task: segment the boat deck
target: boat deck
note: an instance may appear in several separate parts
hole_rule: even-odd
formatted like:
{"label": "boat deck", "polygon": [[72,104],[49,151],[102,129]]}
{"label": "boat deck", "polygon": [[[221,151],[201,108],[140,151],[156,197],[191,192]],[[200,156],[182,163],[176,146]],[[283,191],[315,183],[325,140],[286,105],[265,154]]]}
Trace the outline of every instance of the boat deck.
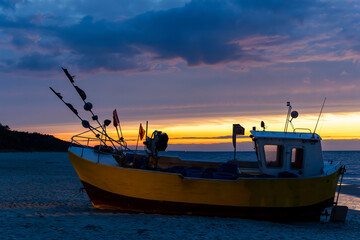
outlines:
{"label": "boat deck", "polygon": [[[228,161],[224,160],[223,162],[200,161],[192,160],[183,160],[177,157],[160,156],[158,160],[158,169],[140,169],[138,170],[162,171],[176,167],[180,166],[186,168],[193,168],[216,169],[220,169],[223,163],[237,164],[240,175],[239,177],[252,177],[254,176],[267,178],[271,176],[263,175],[258,166],[258,162],[252,161],[236,161],[232,160]],[[93,148],[89,148],[75,147],[73,146],[68,149],[75,154],[87,160],[97,163],[121,168],[118,163],[115,159],[112,154],[108,153],[103,153],[95,152]],[[338,168],[340,163],[336,164],[333,164],[325,162],[322,176],[330,175],[335,172]],[[145,155],[139,154],[136,157],[137,160],[145,157]],[[171,172],[174,173],[180,174],[182,173],[176,172]]]}

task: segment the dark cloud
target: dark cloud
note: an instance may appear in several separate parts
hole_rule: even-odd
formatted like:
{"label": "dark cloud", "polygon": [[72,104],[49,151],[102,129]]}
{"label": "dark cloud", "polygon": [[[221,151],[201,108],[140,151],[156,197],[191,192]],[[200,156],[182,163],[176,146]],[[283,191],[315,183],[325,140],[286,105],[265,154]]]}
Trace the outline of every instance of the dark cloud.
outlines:
{"label": "dark cloud", "polygon": [[156,11],[169,9],[171,8],[183,6],[185,3],[191,0],[159,0],[155,1],[149,0],[109,0],[105,1],[91,0],[85,1],[69,1],[69,5],[79,13],[86,15],[90,15],[97,19],[119,20],[122,19],[130,18],[148,11]]}
{"label": "dark cloud", "polygon": [[[95,18],[91,16],[84,17],[75,24],[49,24],[46,19],[53,21],[57,18],[60,22],[61,17],[31,16],[19,18],[16,21],[5,17],[0,17],[0,26],[4,27],[4,32],[13,36],[11,44],[17,47],[33,46],[35,52],[40,50],[47,52],[47,56],[52,56],[54,51],[62,53],[62,57],[53,57],[48,60],[63,62],[64,60],[84,70],[106,69],[112,71],[132,70],[147,71],[152,60],[161,60],[182,59],[190,66],[205,64],[210,65],[235,61],[242,63],[266,61],[263,50],[245,49],[236,41],[253,36],[288,35],[292,36],[281,41],[292,41],[296,35],[301,35],[298,30],[303,21],[315,13],[319,13],[323,4],[316,1],[306,0],[302,1],[290,0],[245,0],[241,1],[231,0],[226,1],[214,0],[194,0],[182,6],[158,11],[149,11],[129,18],[112,20]],[[36,42],[28,37],[32,34],[38,34],[41,38]],[[21,29],[22,32],[12,33],[13,29]],[[18,68],[24,65],[19,63]]]}
{"label": "dark cloud", "polygon": [[[187,137],[171,138],[174,139],[232,139],[233,136],[231,135],[227,135],[229,136],[223,136],[207,137]],[[237,138],[250,138],[247,136],[237,136]]]}
{"label": "dark cloud", "polygon": [[72,50],[81,54],[94,54],[98,55],[112,53],[118,53],[130,56],[141,53],[132,44],[128,39],[129,29],[123,29],[122,24],[117,22],[110,22],[106,20],[102,20],[94,22],[92,16],[88,16],[83,18],[79,24],[67,27],[55,29],[53,32]]}
{"label": "dark cloud", "polygon": [[209,1],[195,0],[182,7],[160,11],[152,11],[141,14],[133,18],[118,22],[105,20],[94,21],[91,16],[84,17],[78,24],[63,28],[54,29],[54,33],[75,53],[82,56],[82,66],[93,68],[102,68],[114,70],[121,70],[138,65],[137,60],[131,64],[127,61],[116,64],[112,61],[104,61],[105,57],[117,56],[114,60],[130,59],[148,52],[152,54],[154,59],[166,59],[182,58],[191,66],[202,64],[214,64],[236,60],[243,61],[256,59],[261,60],[260,56],[255,56],[242,50],[238,43],[233,41],[256,34],[260,35],[289,33],[294,25],[310,14],[310,7],[317,5],[312,1],[219,1],[213,0]]}
{"label": "dark cloud", "polygon": [[26,32],[35,28],[36,26],[32,23],[31,22],[31,18],[29,17],[25,17],[11,18],[3,14],[4,15],[0,15],[0,25],[2,29],[0,30],[13,29],[19,29],[24,31],[25,32]]}
{"label": "dark cloud", "polygon": [[22,48],[35,45],[34,44],[34,41],[25,34],[23,32],[19,31],[14,31],[10,34],[7,35],[11,38],[10,43],[18,48]]}
{"label": "dark cloud", "polygon": [[106,70],[112,71],[131,70],[145,71],[149,69],[147,68],[145,63],[144,66],[142,63],[127,56],[123,54],[117,53],[104,53],[97,55],[82,55],[73,62],[80,68],[84,70],[90,70],[102,68]]}
{"label": "dark cloud", "polygon": [[224,136],[208,137],[186,137],[172,138],[173,139],[230,139],[233,137],[230,135],[228,136]]}
{"label": "dark cloud", "polygon": [[28,1],[25,0],[0,0],[0,10],[1,8],[6,9],[14,9],[16,5],[16,4],[20,3],[24,3]]}
{"label": "dark cloud", "polygon": [[[196,140],[211,139],[215,140],[216,139],[231,139],[234,137],[231,135],[227,136],[223,136],[207,137],[180,137],[170,138],[173,140]],[[244,138],[248,139],[250,137],[248,136],[237,136],[237,138]],[[138,139],[127,139],[127,141],[135,141]]]}
{"label": "dark cloud", "polygon": [[34,53],[27,55],[24,56],[19,59],[19,62],[16,63],[16,67],[22,69],[28,70],[39,71],[53,69],[59,66],[56,60],[54,55],[46,55],[35,52]]}

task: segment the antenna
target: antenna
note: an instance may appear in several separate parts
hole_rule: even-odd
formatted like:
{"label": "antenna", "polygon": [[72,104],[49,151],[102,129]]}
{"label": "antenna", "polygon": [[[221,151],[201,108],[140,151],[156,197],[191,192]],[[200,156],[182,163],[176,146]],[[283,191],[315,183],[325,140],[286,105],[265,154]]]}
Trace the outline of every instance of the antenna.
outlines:
{"label": "antenna", "polygon": [[325,97],[322,105],[321,110],[319,114],[319,116],[314,130],[312,138],[314,138],[315,132],[320,118],[322,113],[323,109],[326,99],[326,97]]}
{"label": "antenna", "polygon": [[299,115],[300,114],[296,111],[292,111],[291,114],[291,120],[290,118],[289,122],[293,130],[294,132],[295,130],[295,129],[293,125],[292,120],[297,118]]}
{"label": "antenna", "polygon": [[292,107],[290,103],[291,102],[287,102],[288,111],[285,124],[284,131],[286,133],[288,128],[289,120],[290,115]]}
{"label": "antenna", "polygon": [[264,121],[261,121],[261,129],[262,127],[264,132],[266,127]]}

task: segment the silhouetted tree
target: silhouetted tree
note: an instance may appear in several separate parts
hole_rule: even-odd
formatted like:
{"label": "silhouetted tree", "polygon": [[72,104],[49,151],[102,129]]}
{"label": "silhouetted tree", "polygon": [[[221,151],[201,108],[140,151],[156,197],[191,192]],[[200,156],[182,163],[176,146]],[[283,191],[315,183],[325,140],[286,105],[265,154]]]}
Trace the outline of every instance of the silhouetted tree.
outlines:
{"label": "silhouetted tree", "polygon": [[62,140],[58,139],[51,135],[46,135],[38,133],[32,133],[16,131],[12,131],[9,126],[0,124],[0,152],[31,152],[35,151],[42,152],[61,152],[66,151],[70,143]]}

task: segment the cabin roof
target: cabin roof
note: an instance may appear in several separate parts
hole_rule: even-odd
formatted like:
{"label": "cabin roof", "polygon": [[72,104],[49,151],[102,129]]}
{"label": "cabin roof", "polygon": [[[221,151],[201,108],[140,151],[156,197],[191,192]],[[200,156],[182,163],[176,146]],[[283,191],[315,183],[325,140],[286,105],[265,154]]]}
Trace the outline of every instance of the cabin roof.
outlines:
{"label": "cabin roof", "polygon": [[251,130],[253,131],[250,131],[254,138],[273,138],[292,139],[311,140],[321,140],[321,138],[318,134],[297,132],[284,132],[264,131],[257,131]]}

